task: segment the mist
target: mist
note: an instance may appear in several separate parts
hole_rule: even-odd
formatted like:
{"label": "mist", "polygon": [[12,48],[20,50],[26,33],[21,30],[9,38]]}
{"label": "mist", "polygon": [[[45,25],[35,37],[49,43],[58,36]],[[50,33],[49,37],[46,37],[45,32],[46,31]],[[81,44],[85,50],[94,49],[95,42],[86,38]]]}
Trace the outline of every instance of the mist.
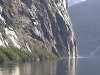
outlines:
{"label": "mist", "polygon": [[[95,52],[94,56],[95,55],[97,54],[95,53],[98,53],[98,54],[99,56],[100,52],[99,54],[98,52],[99,52],[100,40],[100,1],[98,0],[87,0],[87,1],[74,5],[70,7],[69,8],[69,13],[73,26],[75,33],[76,38],[77,40],[77,44],[79,55],[86,56],[90,55],[91,53]],[[98,50],[95,49],[99,48],[98,49]]]}

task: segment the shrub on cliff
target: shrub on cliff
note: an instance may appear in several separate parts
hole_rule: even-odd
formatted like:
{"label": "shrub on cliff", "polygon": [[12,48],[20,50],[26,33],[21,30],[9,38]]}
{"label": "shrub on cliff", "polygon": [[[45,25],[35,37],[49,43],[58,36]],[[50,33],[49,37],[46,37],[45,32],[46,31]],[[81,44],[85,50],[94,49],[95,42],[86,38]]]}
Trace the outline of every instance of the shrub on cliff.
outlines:
{"label": "shrub on cliff", "polygon": [[23,62],[36,61],[39,57],[40,60],[44,60],[57,58],[58,57],[54,55],[54,54],[47,50],[43,48],[35,48],[32,52],[19,50],[18,48],[10,47],[4,47],[0,46],[0,62],[14,61],[15,62]]}

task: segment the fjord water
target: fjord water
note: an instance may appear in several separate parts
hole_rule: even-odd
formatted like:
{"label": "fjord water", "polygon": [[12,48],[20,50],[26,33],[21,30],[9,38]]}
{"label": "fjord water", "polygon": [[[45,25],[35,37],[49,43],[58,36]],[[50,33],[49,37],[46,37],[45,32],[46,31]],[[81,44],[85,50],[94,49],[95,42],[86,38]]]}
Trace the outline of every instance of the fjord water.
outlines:
{"label": "fjord water", "polygon": [[58,60],[44,61],[32,63],[6,63],[0,64],[0,75],[100,75],[100,58],[81,58],[77,59],[76,60],[74,59]]}

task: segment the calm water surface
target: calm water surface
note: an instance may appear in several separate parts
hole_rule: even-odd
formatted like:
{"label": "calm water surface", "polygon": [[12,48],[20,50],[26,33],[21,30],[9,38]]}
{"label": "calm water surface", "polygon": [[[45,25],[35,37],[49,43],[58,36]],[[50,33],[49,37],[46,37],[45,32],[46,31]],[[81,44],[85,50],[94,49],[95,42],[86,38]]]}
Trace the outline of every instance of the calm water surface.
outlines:
{"label": "calm water surface", "polygon": [[100,59],[99,57],[97,58],[85,58],[75,59],[77,60],[73,59],[59,60],[45,61],[33,63],[12,63],[6,64],[8,63],[4,64],[0,64],[0,75],[100,75]]}

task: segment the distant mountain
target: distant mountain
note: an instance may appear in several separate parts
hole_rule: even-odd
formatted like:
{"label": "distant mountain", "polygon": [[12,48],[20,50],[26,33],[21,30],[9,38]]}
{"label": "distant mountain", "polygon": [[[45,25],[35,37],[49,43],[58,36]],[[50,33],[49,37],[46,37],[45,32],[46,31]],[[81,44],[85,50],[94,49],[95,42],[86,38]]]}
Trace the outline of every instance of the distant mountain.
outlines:
{"label": "distant mountain", "polygon": [[83,55],[87,55],[97,48],[100,44],[100,0],[89,0],[85,2],[83,2],[81,3],[73,6],[69,8],[69,14],[71,18],[75,32],[76,32],[77,41],[78,45],[79,54]]}
{"label": "distant mountain", "polygon": [[70,7],[76,4],[86,1],[87,0],[68,0],[68,6]]}

